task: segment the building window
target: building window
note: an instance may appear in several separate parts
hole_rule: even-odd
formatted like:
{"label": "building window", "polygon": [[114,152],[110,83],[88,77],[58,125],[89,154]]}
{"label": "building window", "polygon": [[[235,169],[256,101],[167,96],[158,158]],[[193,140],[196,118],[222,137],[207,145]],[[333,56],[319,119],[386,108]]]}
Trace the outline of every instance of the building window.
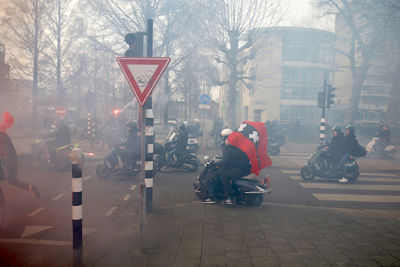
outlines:
{"label": "building window", "polygon": [[262,110],[258,109],[255,109],[254,112],[254,121],[259,122],[261,121],[261,116]]}

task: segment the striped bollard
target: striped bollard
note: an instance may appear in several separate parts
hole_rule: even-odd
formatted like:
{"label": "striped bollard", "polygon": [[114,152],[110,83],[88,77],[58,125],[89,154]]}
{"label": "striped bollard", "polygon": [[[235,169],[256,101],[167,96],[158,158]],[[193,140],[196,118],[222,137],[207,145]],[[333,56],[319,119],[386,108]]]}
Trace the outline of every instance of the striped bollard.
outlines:
{"label": "striped bollard", "polygon": [[80,148],[74,148],[70,155],[70,159],[72,163],[72,216],[73,238],[73,266],[81,266],[83,261],[82,244],[82,221],[83,217],[82,208],[82,155]]}
{"label": "striped bollard", "polygon": [[320,125],[320,143],[321,145],[325,144],[326,136],[326,122],[325,118],[321,118]]}
{"label": "striped bollard", "polygon": [[154,142],[154,117],[152,107],[152,97],[149,97],[146,103],[145,108],[145,134],[146,144],[145,167],[145,173],[146,195],[146,212],[152,212],[153,208],[152,204],[153,192],[153,188],[154,166],[153,162]]}
{"label": "striped bollard", "polygon": [[91,136],[91,114],[92,113],[88,112],[88,133],[87,131],[88,134],[89,139]]}

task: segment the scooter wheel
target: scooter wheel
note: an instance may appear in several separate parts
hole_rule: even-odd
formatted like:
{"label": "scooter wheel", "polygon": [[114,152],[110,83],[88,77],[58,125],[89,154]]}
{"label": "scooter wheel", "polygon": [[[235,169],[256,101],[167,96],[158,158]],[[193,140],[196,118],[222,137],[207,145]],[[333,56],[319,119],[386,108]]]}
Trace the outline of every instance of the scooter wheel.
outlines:
{"label": "scooter wheel", "polygon": [[313,167],[306,166],[302,167],[301,172],[301,174],[300,172],[302,179],[307,181],[312,180],[314,179],[316,175],[315,176],[315,171]]}
{"label": "scooter wheel", "polygon": [[190,159],[192,160],[185,161],[184,164],[184,168],[191,172],[194,172],[198,170],[199,165],[197,161],[198,160]]}
{"label": "scooter wheel", "polygon": [[263,200],[263,195],[259,194],[258,194],[256,195],[255,195],[251,197],[246,200],[247,204],[251,206],[258,207],[262,204]]}
{"label": "scooter wheel", "polygon": [[98,177],[104,179],[109,177],[109,176],[106,166],[103,164],[101,164],[96,167],[96,173]]}

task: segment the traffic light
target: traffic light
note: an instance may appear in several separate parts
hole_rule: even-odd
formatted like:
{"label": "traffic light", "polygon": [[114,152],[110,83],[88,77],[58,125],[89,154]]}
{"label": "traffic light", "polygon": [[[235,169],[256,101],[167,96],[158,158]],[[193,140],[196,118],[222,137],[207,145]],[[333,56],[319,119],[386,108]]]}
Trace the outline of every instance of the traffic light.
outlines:
{"label": "traffic light", "polygon": [[335,88],[330,85],[328,85],[327,92],[327,108],[330,108],[331,105],[334,104],[334,100],[332,99],[336,96],[332,92],[337,89]]}
{"label": "traffic light", "polygon": [[143,37],[144,33],[140,32],[136,32],[138,33],[130,33],[125,36],[125,41],[129,46],[128,50],[126,50],[125,55],[125,57],[143,57]]}
{"label": "traffic light", "polygon": [[319,93],[318,91],[318,106],[323,109],[325,106],[325,96],[324,91],[320,91]]}

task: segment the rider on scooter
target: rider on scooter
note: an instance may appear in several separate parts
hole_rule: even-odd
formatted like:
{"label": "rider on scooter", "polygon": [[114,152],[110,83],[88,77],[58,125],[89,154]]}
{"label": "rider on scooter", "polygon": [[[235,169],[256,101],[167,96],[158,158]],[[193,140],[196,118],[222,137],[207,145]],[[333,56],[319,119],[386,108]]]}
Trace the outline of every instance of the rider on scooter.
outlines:
{"label": "rider on scooter", "polygon": [[178,163],[173,163],[173,155],[175,154],[177,157],[177,161],[178,161],[180,157],[185,151],[188,144],[188,132],[185,125],[183,123],[178,126],[178,128],[177,137],[175,145],[175,147],[168,153],[167,158],[167,167],[171,167],[176,166],[174,165]]}
{"label": "rider on scooter", "polygon": [[214,166],[218,168],[216,172],[217,177],[219,178],[223,186],[226,199],[223,202],[223,204],[230,205],[233,203],[231,197],[232,193],[232,189],[231,180],[234,179],[249,175],[251,172],[251,168],[248,156],[242,151],[238,148],[229,144],[228,140],[228,136],[234,132],[230,129],[225,129],[221,131],[221,136],[224,140],[224,144],[222,148],[222,161],[216,162]]}
{"label": "rider on scooter", "polygon": [[135,163],[140,156],[140,144],[138,136],[139,131],[136,123],[132,122],[128,122],[126,125],[126,140],[117,147],[119,148],[112,150],[110,157],[110,162],[114,168],[118,168],[118,154],[131,166],[135,166]]}
{"label": "rider on scooter", "polygon": [[342,147],[343,145],[344,135],[340,127],[336,125],[335,124],[332,128],[332,135],[333,135],[330,141],[327,145],[323,150],[327,152],[326,157],[327,165],[328,169],[331,168],[335,167],[335,166],[338,162],[340,159]]}
{"label": "rider on scooter", "polygon": [[340,165],[342,172],[343,178],[338,181],[341,183],[346,183],[348,182],[347,175],[347,170],[345,164],[353,157],[352,154],[356,152],[356,151],[359,147],[360,146],[355,135],[355,130],[353,126],[348,124],[345,128],[345,136],[343,140],[343,144],[341,152]]}
{"label": "rider on scooter", "polygon": [[49,155],[50,161],[54,161],[56,156],[56,150],[58,147],[67,145],[71,143],[71,136],[69,128],[65,123],[63,119],[59,119],[56,123],[56,130],[45,136],[46,139],[51,139],[46,141]]}

